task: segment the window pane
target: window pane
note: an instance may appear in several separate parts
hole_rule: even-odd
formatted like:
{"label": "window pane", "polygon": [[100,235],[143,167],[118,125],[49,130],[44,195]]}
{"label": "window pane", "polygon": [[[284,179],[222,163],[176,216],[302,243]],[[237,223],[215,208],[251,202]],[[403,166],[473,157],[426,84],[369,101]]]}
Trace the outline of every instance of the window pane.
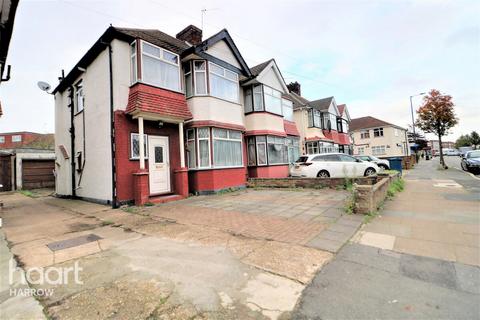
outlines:
{"label": "window pane", "polygon": [[210,63],[209,66],[210,72],[216,73],[218,75],[224,76],[222,75],[224,75],[223,71],[224,69],[214,64]]}
{"label": "window pane", "polygon": [[204,138],[208,138],[209,136],[209,128],[199,128],[197,129],[198,137],[199,139]]}
{"label": "window pane", "polygon": [[193,129],[189,129],[188,131],[187,129],[187,139],[189,140],[193,140],[195,138],[194,131]]}
{"label": "window pane", "polygon": [[293,121],[293,106],[291,101],[284,99],[282,99],[282,109],[284,117],[286,120]]}
{"label": "window pane", "polygon": [[163,56],[164,60],[165,60],[172,63],[177,64],[178,64],[178,56],[169,52],[165,51],[163,51]]}
{"label": "window pane", "polygon": [[253,166],[256,165],[256,161],[255,142],[255,138],[253,137],[249,137],[248,140],[248,164],[249,166]]}
{"label": "window pane", "polygon": [[231,79],[229,80],[237,81],[238,79],[238,75],[235,73],[225,69],[225,74],[226,78]]}
{"label": "window pane", "polygon": [[258,165],[264,165],[267,163],[266,154],[266,144],[264,143],[259,143],[258,140],[259,137],[257,137],[257,151],[258,161]]}
{"label": "window pane", "polygon": [[196,94],[205,94],[207,93],[206,78],[206,73],[202,71],[195,71],[195,86]]}
{"label": "window pane", "polygon": [[199,70],[201,71],[206,69],[206,65],[205,61],[195,61],[195,70]]}
{"label": "window pane", "polygon": [[192,140],[187,142],[188,154],[188,167],[190,168],[194,168],[196,167],[195,156],[196,155],[195,148],[195,140]]}
{"label": "window pane", "polygon": [[271,136],[267,136],[267,141],[268,163],[270,164],[274,164],[287,163],[288,159],[287,154],[287,147],[285,144],[285,138]]}
{"label": "window pane", "polygon": [[163,163],[163,147],[159,146],[156,146],[155,149],[155,153],[154,158],[155,163]]}
{"label": "window pane", "polygon": [[238,166],[242,165],[242,154],[241,141],[236,141],[220,140],[214,139],[214,162],[215,166]]}
{"label": "window pane", "polygon": [[137,81],[137,64],[136,55],[133,55],[131,58],[131,82],[133,83]]}
{"label": "window pane", "polygon": [[192,74],[190,73],[185,76],[185,78],[186,96],[189,97],[193,95],[192,86]]}
{"label": "window pane", "polygon": [[211,74],[210,77],[211,91],[211,95],[224,99],[234,102],[238,102],[238,83],[226,79],[215,74]]}
{"label": "window pane", "polygon": [[280,92],[268,87],[264,86],[264,88],[265,110],[274,113],[282,115],[282,107],[281,94]]}
{"label": "window pane", "polygon": [[[139,134],[132,134],[131,137],[131,158],[139,158],[139,149],[140,151],[139,142]],[[148,138],[147,135],[144,135],[144,157],[146,158],[148,157],[148,153],[147,142]]]}
{"label": "window pane", "polygon": [[147,43],[143,42],[143,52],[157,57],[159,58],[161,57],[160,54],[161,51],[160,48],[155,47]]}
{"label": "window pane", "polygon": [[209,162],[209,155],[210,151],[209,144],[209,140],[205,139],[201,140],[199,140],[199,153],[200,163],[200,167],[207,167],[210,165]]}
{"label": "window pane", "polygon": [[232,139],[236,139],[240,140],[242,137],[242,135],[240,131],[229,130],[229,138]]}
{"label": "window pane", "polygon": [[257,136],[256,139],[257,142],[264,142],[266,141],[266,137],[264,136]]}
{"label": "window pane", "polygon": [[213,133],[215,138],[226,138],[224,139],[228,138],[227,131],[228,130],[222,129],[214,128],[214,133]]}
{"label": "window pane", "polygon": [[252,92],[252,89],[250,88],[246,88],[245,91],[245,99],[244,103],[245,107],[245,113],[252,112],[253,110]]}
{"label": "window pane", "polygon": [[179,66],[174,66],[154,58],[144,55],[143,56],[143,80],[154,85],[178,91],[180,89],[179,80]]}

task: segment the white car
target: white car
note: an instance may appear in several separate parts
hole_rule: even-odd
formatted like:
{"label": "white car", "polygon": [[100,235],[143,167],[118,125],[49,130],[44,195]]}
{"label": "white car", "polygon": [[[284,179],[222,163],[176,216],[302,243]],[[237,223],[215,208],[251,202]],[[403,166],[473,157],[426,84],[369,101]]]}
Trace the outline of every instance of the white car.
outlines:
{"label": "white car", "polygon": [[329,178],[347,178],[367,176],[373,175],[380,171],[379,167],[375,163],[363,161],[342,153],[330,153],[326,154],[316,154],[300,156],[290,170],[290,175],[293,177],[312,177]]}
{"label": "white car", "polygon": [[377,158],[377,157],[365,155],[360,155],[358,156],[354,156],[358,159],[369,162],[372,162],[378,165],[379,168],[387,170],[390,169],[390,164],[388,160],[382,159]]}

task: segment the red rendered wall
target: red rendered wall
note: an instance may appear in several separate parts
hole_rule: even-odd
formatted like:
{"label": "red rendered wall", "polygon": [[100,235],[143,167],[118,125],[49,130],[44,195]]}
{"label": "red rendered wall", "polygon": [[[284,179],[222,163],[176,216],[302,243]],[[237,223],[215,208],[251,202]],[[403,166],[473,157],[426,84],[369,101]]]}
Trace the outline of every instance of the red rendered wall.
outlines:
{"label": "red rendered wall", "polygon": [[287,165],[273,165],[275,166],[271,166],[249,167],[248,169],[249,177],[254,178],[284,178],[289,176],[289,166]]}
{"label": "red rendered wall", "polygon": [[[115,154],[117,185],[117,198],[120,202],[129,201],[134,199],[134,180],[133,173],[139,171],[139,160],[130,160],[130,133],[138,133],[138,121],[125,114],[124,111],[117,110],[115,113],[115,138],[116,150]],[[172,192],[176,190],[174,185],[174,171],[180,168],[180,156],[178,130],[178,125],[174,124],[164,123],[162,128],[158,128],[158,122],[152,121],[144,121],[144,133],[150,135],[169,136],[169,149],[171,178],[170,180],[172,184],[171,188]],[[145,163],[145,168],[148,169],[148,159]]]}

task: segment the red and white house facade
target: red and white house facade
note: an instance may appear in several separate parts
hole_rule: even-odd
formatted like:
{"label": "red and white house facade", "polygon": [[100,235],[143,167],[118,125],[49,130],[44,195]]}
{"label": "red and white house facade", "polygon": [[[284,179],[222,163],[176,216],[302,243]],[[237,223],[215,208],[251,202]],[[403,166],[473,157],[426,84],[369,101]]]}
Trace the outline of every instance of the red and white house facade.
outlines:
{"label": "red and white house facade", "polygon": [[229,188],[245,187],[247,177],[288,177],[288,164],[294,161],[299,153],[299,133],[293,118],[293,109],[284,80],[273,59],[260,68],[248,68],[227,30],[222,30],[206,40],[202,40],[202,31],[190,25],[174,38],[157,30],[129,29],[110,27],[54,90],[55,110],[56,193],[60,196],[71,196],[116,205],[133,201],[137,204],[159,201],[163,202],[187,197],[191,193],[210,193]]}

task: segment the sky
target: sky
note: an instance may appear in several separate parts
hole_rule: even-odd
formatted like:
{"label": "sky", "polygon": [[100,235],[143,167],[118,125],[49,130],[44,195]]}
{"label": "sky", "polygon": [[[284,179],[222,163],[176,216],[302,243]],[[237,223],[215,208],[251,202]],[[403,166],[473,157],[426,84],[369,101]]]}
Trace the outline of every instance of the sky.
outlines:
{"label": "sky", "polygon": [[[301,85],[302,95],[310,100],[333,96],[338,104],[346,103],[352,117],[373,116],[406,128],[411,123],[410,96],[435,88],[446,94],[452,95],[459,123],[446,138],[452,140],[475,129],[480,132],[480,1],[450,0],[357,0],[305,1],[301,0],[253,1],[200,0],[188,1],[147,0],[129,1],[121,0],[99,1],[47,1],[21,0],[18,9],[7,63],[12,65],[12,79],[0,85],[0,98],[4,113],[0,121],[0,132],[21,131],[54,132],[54,96],[38,90],[37,81],[45,81],[56,87],[62,69],[68,72],[110,25],[126,27],[159,29],[173,36],[190,23],[202,28],[202,9],[206,9],[203,26],[204,39],[226,27],[250,67],[274,57],[287,83],[297,80]],[[422,101],[421,95],[413,98],[414,108],[418,108]]]}

